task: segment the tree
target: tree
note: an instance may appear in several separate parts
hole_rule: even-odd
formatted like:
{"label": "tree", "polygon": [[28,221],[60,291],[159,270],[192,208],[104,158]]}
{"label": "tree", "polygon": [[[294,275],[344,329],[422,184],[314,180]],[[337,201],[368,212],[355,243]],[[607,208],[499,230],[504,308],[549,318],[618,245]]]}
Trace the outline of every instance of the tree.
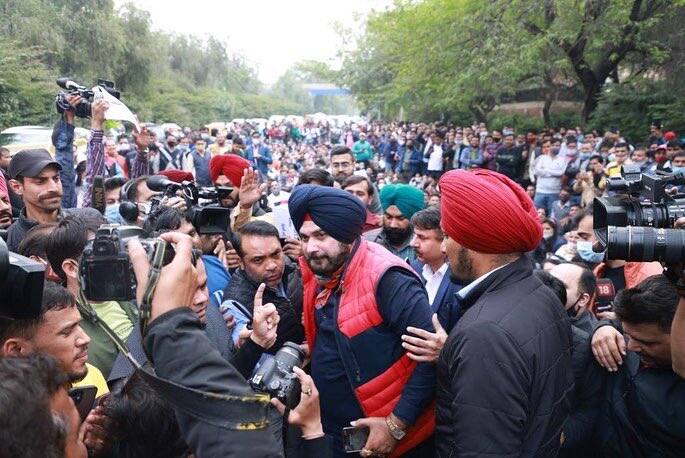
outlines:
{"label": "tree", "polygon": [[[587,0],[583,2],[572,0],[495,0],[482,14],[491,14],[498,11],[511,12],[512,22],[502,22],[504,33],[511,32],[513,28],[522,28],[535,40],[539,40],[556,48],[565,56],[584,92],[583,120],[587,121],[597,105],[602,88],[608,79],[619,82],[619,65],[629,64],[631,57],[644,61],[654,60],[658,63],[661,46],[658,39],[649,39],[651,31],[660,24],[666,13],[676,4],[671,0]],[[620,70],[629,70],[629,65],[624,65]]]}

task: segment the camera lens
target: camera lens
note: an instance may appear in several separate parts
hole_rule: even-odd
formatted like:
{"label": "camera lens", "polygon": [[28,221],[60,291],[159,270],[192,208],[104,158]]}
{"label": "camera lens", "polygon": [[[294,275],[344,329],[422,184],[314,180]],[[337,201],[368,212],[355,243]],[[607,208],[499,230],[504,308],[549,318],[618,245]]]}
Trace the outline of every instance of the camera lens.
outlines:
{"label": "camera lens", "polygon": [[281,366],[287,368],[286,372],[291,372],[294,366],[301,367],[304,361],[305,354],[298,345],[292,342],[285,342],[282,347],[276,354],[275,358]]}
{"label": "camera lens", "polygon": [[676,199],[663,203],[654,203],[647,201],[641,202],[637,199],[625,196],[618,198],[595,198],[593,202],[594,228],[598,229],[610,226],[644,226],[662,228],[671,228],[678,218],[685,216],[685,199]]}
{"label": "camera lens", "polygon": [[685,230],[657,228],[636,226],[620,227],[608,226],[607,231],[607,259],[617,259],[629,261],[646,262],[656,261],[663,262],[679,262],[685,259]]}

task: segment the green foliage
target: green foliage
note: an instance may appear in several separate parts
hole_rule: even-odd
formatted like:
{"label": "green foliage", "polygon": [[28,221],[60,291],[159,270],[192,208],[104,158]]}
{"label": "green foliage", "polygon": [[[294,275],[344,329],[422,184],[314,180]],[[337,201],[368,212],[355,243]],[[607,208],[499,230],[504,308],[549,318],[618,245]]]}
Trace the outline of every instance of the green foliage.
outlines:
{"label": "green foliage", "polygon": [[54,88],[49,81],[47,69],[39,60],[38,52],[32,48],[21,48],[17,42],[0,37],[0,126],[6,126],[29,123],[44,124],[49,122],[52,111],[48,108],[54,101]]}
{"label": "green foliage", "polygon": [[650,123],[654,121],[662,121],[665,130],[673,130],[681,133],[685,131],[685,100],[681,97],[675,97],[665,82],[646,79],[642,79],[621,85],[612,85],[604,90],[600,98],[599,104],[590,121],[590,127],[601,130],[613,130],[620,128],[622,134],[634,142],[644,142],[649,134],[648,128]]}
{"label": "green foliage", "polygon": [[[122,93],[122,98],[143,121],[172,121],[191,126],[211,121],[226,121],[236,117],[265,116],[276,112],[302,114],[309,108],[295,99],[285,99],[277,95],[265,95],[254,69],[249,67],[241,56],[231,53],[226,44],[212,37],[205,40],[186,35],[172,35],[152,31],[150,14],[129,3],[116,10],[113,0],[0,0],[0,128],[21,124],[45,124],[55,119],[54,96],[58,89],[53,80],[60,76],[67,76],[86,85],[92,85],[98,77],[113,80]],[[323,75],[325,69],[313,64],[306,64],[301,71]]]}
{"label": "green foliage", "polygon": [[[396,118],[402,109],[409,119],[457,119],[465,112],[483,122],[494,107],[504,101],[517,100],[520,94],[534,92],[549,104],[563,96],[573,98],[574,91],[581,90],[585,117],[594,110],[602,87],[607,77],[631,79],[646,72],[662,72],[669,63],[678,60],[677,50],[682,48],[683,36],[681,29],[684,8],[682,0],[590,0],[586,1],[568,0],[396,0],[394,8],[368,14],[363,30],[353,38],[355,47],[342,53],[343,67],[339,77],[342,83],[350,88],[366,113],[380,113],[381,117]],[[547,114],[546,122],[553,125],[555,116]]]}

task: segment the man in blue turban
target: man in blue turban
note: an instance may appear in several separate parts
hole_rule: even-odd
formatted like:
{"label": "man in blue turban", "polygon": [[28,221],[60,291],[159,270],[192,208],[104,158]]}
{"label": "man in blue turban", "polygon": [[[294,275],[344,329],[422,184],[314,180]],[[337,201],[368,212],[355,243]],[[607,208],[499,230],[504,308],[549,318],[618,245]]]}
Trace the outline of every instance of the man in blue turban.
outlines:
{"label": "man in blue turban", "polygon": [[370,433],[361,455],[366,456],[395,453],[399,455],[415,450],[417,456],[432,456],[432,442],[434,411],[430,406],[435,385],[434,366],[430,363],[416,363],[409,359],[402,344],[402,335],[409,326],[432,332],[431,311],[426,292],[420,280],[407,263],[381,246],[360,237],[366,218],[366,209],[357,197],[339,189],[308,185],[295,186],[289,199],[288,206],[292,220],[301,237],[303,257],[299,259],[303,284],[303,322],[311,360],[312,376],[319,391],[323,430],[331,439],[335,456],[344,456],[341,430],[352,423],[358,427],[369,427]]}
{"label": "man in blue turban", "polygon": [[415,249],[410,245],[413,237],[413,229],[410,221],[413,214],[425,208],[424,193],[416,187],[405,184],[385,185],[380,193],[381,204],[384,211],[382,227],[364,234],[366,239],[377,243],[385,247],[392,253],[410,262],[416,259]]}
{"label": "man in blue turban", "polygon": [[341,243],[350,244],[361,234],[366,218],[366,210],[360,200],[351,194],[336,188],[311,185],[301,185],[296,187],[294,191],[289,198],[288,206],[295,228],[299,231],[304,221],[309,219],[326,232]]}

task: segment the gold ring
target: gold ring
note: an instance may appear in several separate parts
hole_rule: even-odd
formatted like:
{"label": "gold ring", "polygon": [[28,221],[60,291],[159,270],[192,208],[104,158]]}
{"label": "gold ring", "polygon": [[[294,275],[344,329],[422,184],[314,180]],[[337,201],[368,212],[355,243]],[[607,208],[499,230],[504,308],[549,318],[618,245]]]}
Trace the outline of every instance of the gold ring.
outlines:
{"label": "gold ring", "polygon": [[307,396],[311,396],[312,392],[312,390],[313,389],[309,388],[305,390],[301,390],[303,391],[301,392]]}

